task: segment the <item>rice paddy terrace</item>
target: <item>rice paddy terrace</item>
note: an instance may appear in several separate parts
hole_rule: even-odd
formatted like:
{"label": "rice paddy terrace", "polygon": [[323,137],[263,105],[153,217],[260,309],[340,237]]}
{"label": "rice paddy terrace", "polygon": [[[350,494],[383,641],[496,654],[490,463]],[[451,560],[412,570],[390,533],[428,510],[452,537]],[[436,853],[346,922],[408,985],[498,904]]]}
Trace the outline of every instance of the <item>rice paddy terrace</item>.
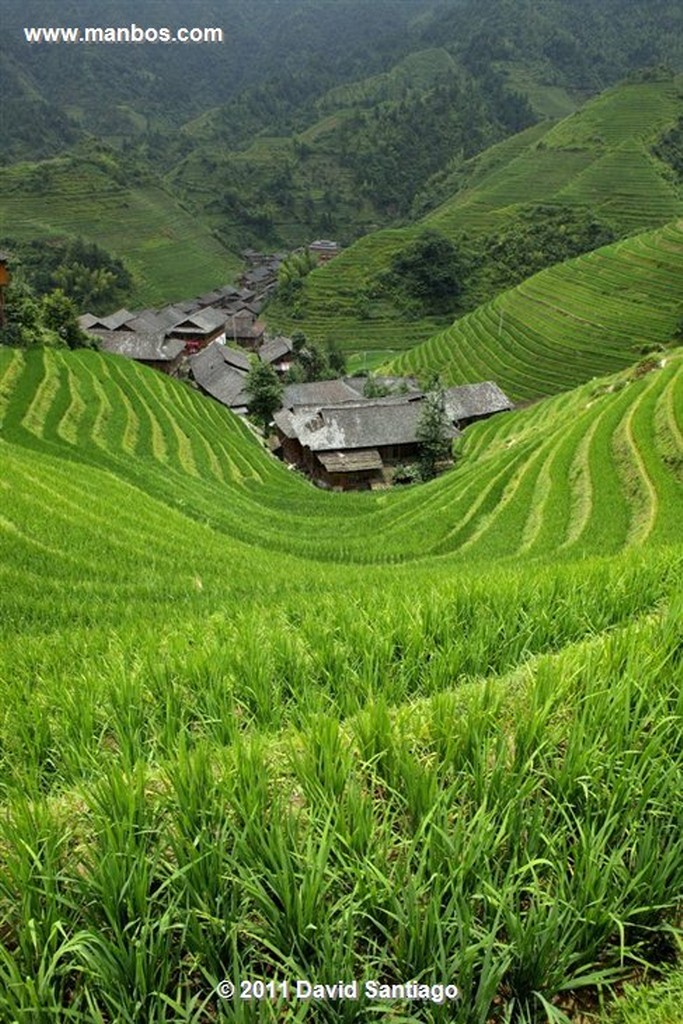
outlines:
{"label": "rice paddy terrace", "polygon": [[462,232],[485,236],[506,223],[522,205],[531,203],[568,205],[592,210],[600,219],[611,224],[620,236],[646,231],[671,221],[683,212],[681,197],[671,170],[654,155],[652,147],[681,114],[681,76],[665,81],[628,84],[606,92],[555,125],[540,124],[490,149],[453,173],[453,196],[419,221],[404,228],[383,230],[364,237],[326,266],[306,278],[300,319],[290,319],[279,310],[274,314],[280,327],[303,330],[313,338],[334,337],[347,351],[404,350],[428,338],[444,325],[430,316],[407,321],[401,312],[385,300],[372,300],[361,316],[358,304],[375,275],[389,266],[392,255],[427,227],[455,238]]}
{"label": "rice paddy terrace", "polygon": [[236,272],[240,261],[224,249],[205,224],[182,208],[176,198],[153,182],[122,182],[120,170],[108,161],[75,156],[58,158],[38,164],[20,164],[0,169],[0,234],[23,241],[54,236],[82,237],[97,243],[124,260],[133,277],[134,291],[129,301],[132,306],[152,305],[174,300],[183,295],[197,294],[224,283]]}
{"label": "rice paddy terrace", "polygon": [[453,325],[390,363],[395,372],[423,375],[438,373],[449,383],[475,382],[489,375],[517,401],[533,399],[575,386],[591,376],[598,376],[628,365],[641,355],[673,343],[683,318],[683,220],[653,232],[635,236],[543,271],[457,321]]}
{"label": "rice paddy terrace", "polygon": [[[581,1004],[580,992],[627,974],[634,958],[656,960],[665,954],[683,880],[679,847],[681,816],[680,584],[683,561],[683,350],[609,376],[466,430],[454,470],[428,485],[378,494],[325,494],[269,457],[242,422],[178,383],[113,357],[87,352],[0,350],[0,528],[3,644],[0,650],[0,799],[4,818],[0,865],[0,1019],[83,1022],[358,1021],[555,1022]],[[281,996],[259,1002],[221,1001],[215,986],[245,979],[457,983],[459,999],[381,1000],[306,1002]]]}

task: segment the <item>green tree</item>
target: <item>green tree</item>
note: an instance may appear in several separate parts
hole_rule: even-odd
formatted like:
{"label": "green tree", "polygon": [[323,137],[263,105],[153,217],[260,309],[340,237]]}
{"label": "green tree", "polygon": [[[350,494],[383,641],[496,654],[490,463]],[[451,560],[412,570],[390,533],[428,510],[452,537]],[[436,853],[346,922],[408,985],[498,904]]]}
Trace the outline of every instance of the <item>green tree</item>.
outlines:
{"label": "green tree", "polygon": [[332,339],[328,339],[326,343],[326,360],[331,374],[340,377],[346,375],[346,359],[338,344]]}
{"label": "green tree", "polygon": [[306,345],[299,350],[298,355],[299,360],[304,372],[304,377],[307,382],[322,380],[330,376],[327,361],[323,352],[315,343],[307,341]]}
{"label": "green tree", "polygon": [[392,257],[390,270],[386,278],[386,284],[395,292],[417,302],[425,312],[444,312],[455,308],[462,286],[463,269],[458,251],[452,242],[439,232],[427,230]]}
{"label": "green tree", "polygon": [[35,297],[31,288],[20,275],[16,275],[6,292],[5,321],[4,325],[0,330],[0,344],[21,347],[39,346],[48,343],[52,340],[45,330],[42,316],[41,304]]}
{"label": "green tree", "polygon": [[265,433],[267,433],[274,413],[280,406],[281,402],[283,387],[275,372],[269,365],[260,362],[253,365],[247,377],[245,388],[250,397],[249,406],[249,411],[262,425]]}
{"label": "green tree", "polygon": [[56,333],[59,338],[71,349],[90,346],[90,342],[86,333],[82,331],[78,324],[76,303],[60,289],[56,289],[42,298],[42,319],[45,326]]}
{"label": "green tree", "polygon": [[303,331],[297,331],[292,334],[291,339],[293,351],[298,354],[306,344],[307,341],[306,336]]}
{"label": "green tree", "polygon": [[433,479],[437,474],[438,464],[448,458],[451,452],[451,441],[449,437],[449,424],[446,416],[444,388],[438,380],[433,380],[430,384],[424,398],[422,411],[416,429],[416,435],[419,446],[419,468],[420,476],[423,481]]}

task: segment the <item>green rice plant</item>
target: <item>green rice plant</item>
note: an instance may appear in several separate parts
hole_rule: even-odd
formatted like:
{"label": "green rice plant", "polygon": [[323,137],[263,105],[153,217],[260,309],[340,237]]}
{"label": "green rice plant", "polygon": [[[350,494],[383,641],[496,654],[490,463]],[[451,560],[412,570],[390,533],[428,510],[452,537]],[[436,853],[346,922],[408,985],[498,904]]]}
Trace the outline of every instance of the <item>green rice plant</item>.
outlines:
{"label": "green rice plant", "polygon": [[[670,458],[677,448],[680,353],[643,375],[627,371],[467,430],[457,470],[423,488],[379,494],[329,495],[313,489],[269,458],[228,414],[172,382],[95,353],[27,353],[9,360],[0,352],[3,423],[0,445],[0,583],[3,593],[0,693],[0,1002],[1,1019],[164,1021],[404,1020],[543,1024],[567,1014],[573,989],[601,990],[672,955],[680,895],[681,755],[679,486]],[[462,994],[454,1004],[372,1001],[315,1003],[222,1001],[215,986],[240,977],[454,981]],[[566,468],[581,464],[584,482],[566,481]]]}

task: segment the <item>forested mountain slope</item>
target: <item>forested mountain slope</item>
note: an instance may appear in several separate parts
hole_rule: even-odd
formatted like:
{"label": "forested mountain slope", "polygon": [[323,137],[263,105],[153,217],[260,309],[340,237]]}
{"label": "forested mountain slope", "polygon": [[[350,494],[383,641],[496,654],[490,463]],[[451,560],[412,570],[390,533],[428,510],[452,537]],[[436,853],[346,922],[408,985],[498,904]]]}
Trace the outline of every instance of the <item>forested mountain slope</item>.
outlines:
{"label": "forested mountain slope", "polygon": [[187,8],[179,3],[105,4],[98,0],[62,4],[59,21],[65,25],[181,25],[188,21],[224,28],[221,46],[28,46],[22,28],[54,23],[54,12],[40,0],[8,0],[3,10],[3,35],[0,41],[0,87],[5,98],[0,116],[6,132],[0,162],[39,161],[65,152],[80,158],[82,146],[94,138],[120,156],[119,171],[132,187],[140,172],[160,181],[235,253],[249,243],[277,249],[320,235],[340,236],[344,242],[409,214],[414,197],[434,174],[454,175],[468,158],[541,116],[564,112],[628,72],[663,61],[680,68],[679,5],[653,0],[644,5],[580,0],[511,5],[503,1],[436,4],[431,0],[378,0],[369,5],[362,0],[285,0],[274,19],[270,3],[238,0],[228,7],[206,0]]}
{"label": "forested mountain slope", "polygon": [[[512,276],[517,265],[520,279],[528,275],[540,243],[552,251],[557,241],[552,217],[567,218],[569,236],[576,218],[588,217],[618,237],[666,222],[683,210],[680,186],[659,142],[675,125],[683,110],[682,79],[665,76],[660,80],[625,84],[598,97],[555,126],[530,128],[435,181],[421,201],[427,205],[452,190],[448,198],[410,226],[371,233],[305,280],[302,292],[288,306],[276,305],[269,314],[275,323],[294,329],[294,324],[316,338],[332,337],[350,350],[407,348],[435,333],[439,319],[419,311],[406,314],[406,308],[384,289],[381,282],[394,257],[429,228],[444,234],[465,256],[461,293],[454,302],[465,309],[498,292],[506,280],[497,271],[502,260]],[[547,238],[539,240],[533,233],[548,220]]]}

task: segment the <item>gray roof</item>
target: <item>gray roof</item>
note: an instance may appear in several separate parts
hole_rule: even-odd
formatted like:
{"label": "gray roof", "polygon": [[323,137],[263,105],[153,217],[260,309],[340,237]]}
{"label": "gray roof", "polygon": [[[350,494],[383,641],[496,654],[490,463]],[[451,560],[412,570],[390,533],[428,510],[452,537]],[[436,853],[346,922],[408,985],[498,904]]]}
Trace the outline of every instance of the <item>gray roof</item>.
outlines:
{"label": "gray roof", "polygon": [[226,318],[224,312],[208,307],[188,315],[183,315],[172,325],[171,330],[174,332],[211,334],[217,330],[224,328]]}
{"label": "gray roof", "polygon": [[313,406],[338,405],[346,402],[359,401],[359,392],[351,387],[345,380],[334,379],[325,381],[293,384],[287,385],[284,389],[282,399],[282,406],[290,409],[296,406]]}
{"label": "gray roof", "polygon": [[221,403],[231,408],[239,408],[246,407],[249,401],[249,395],[245,392],[246,373],[231,366],[226,358],[236,353],[217,342],[213,342],[202,351],[190,358],[189,363],[194,378],[201,388]]}
{"label": "gray roof", "polygon": [[103,323],[103,319],[96,316],[90,313],[86,313],[78,316],[78,324],[82,329],[87,330],[95,327],[99,325],[102,329],[106,329],[106,325]]}
{"label": "gray roof", "polygon": [[248,373],[251,368],[251,361],[248,356],[244,351],[225,346],[223,349],[223,357],[226,364]]}
{"label": "gray roof", "polygon": [[100,320],[108,330],[116,330],[121,328],[122,326],[135,318],[135,314],[124,308],[122,308]]}
{"label": "gray roof", "polygon": [[233,316],[228,316],[225,323],[226,335],[230,337],[256,340],[262,336],[265,330],[265,326],[262,322],[255,320],[250,313],[245,312],[243,313],[238,313]]}
{"label": "gray roof", "polygon": [[184,344],[181,340],[165,339],[162,334],[131,331],[110,331],[98,333],[96,336],[103,351],[127,357],[142,362],[162,362],[171,361],[178,357],[184,350]]}
{"label": "gray roof", "polygon": [[[292,410],[284,409],[275,414],[275,422],[287,436],[296,436],[301,444],[316,452],[381,447],[389,445],[416,443],[416,433],[423,407],[423,396],[395,396],[372,400],[349,402],[337,406],[317,407],[296,407]],[[451,423],[446,434],[451,438],[458,436],[458,431]]]}
{"label": "gray roof", "polygon": [[264,283],[273,279],[276,275],[276,270],[266,266],[260,266],[244,274],[243,279],[245,285]]}
{"label": "gray roof", "polygon": [[392,393],[422,393],[422,390],[416,378],[410,377],[379,375],[373,374],[369,376],[344,377],[344,381],[349,387],[354,389],[358,395],[363,395],[364,389],[367,381],[370,379],[375,386],[388,389]]}
{"label": "gray roof", "polygon": [[238,297],[240,294],[240,290],[233,285],[227,284],[216,290],[220,293],[222,298],[229,298]]}
{"label": "gray roof", "polygon": [[181,309],[185,314],[194,312],[200,308],[200,302],[196,299],[188,299],[175,304],[176,308]]}
{"label": "gray roof", "polygon": [[168,305],[154,312],[144,311],[144,318],[152,317],[159,327],[168,330],[187,317],[188,315],[180,306],[172,305]]}
{"label": "gray roof", "polygon": [[199,307],[204,307],[209,306],[218,301],[223,297],[223,293],[220,289],[216,289],[198,296],[196,301]]}
{"label": "gray roof", "polygon": [[165,334],[169,326],[166,320],[158,315],[152,310],[143,310],[131,320],[127,322],[126,327],[131,330],[143,333],[158,333]]}
{"label": "gray roof", "polygon": [[291,354],[293,350],[291,340],[281,336],[279,336],[263,343],[258,351],[258,356],[262,362],[270,364],[282,359]]}
{"label": "gray roof", "polygon": [[512,409],[514,405],[494,382],[488,381],[480,383],[466,385],[450,388],[445,391],[445,406],[448,417],[455,422],[462,421]]}

